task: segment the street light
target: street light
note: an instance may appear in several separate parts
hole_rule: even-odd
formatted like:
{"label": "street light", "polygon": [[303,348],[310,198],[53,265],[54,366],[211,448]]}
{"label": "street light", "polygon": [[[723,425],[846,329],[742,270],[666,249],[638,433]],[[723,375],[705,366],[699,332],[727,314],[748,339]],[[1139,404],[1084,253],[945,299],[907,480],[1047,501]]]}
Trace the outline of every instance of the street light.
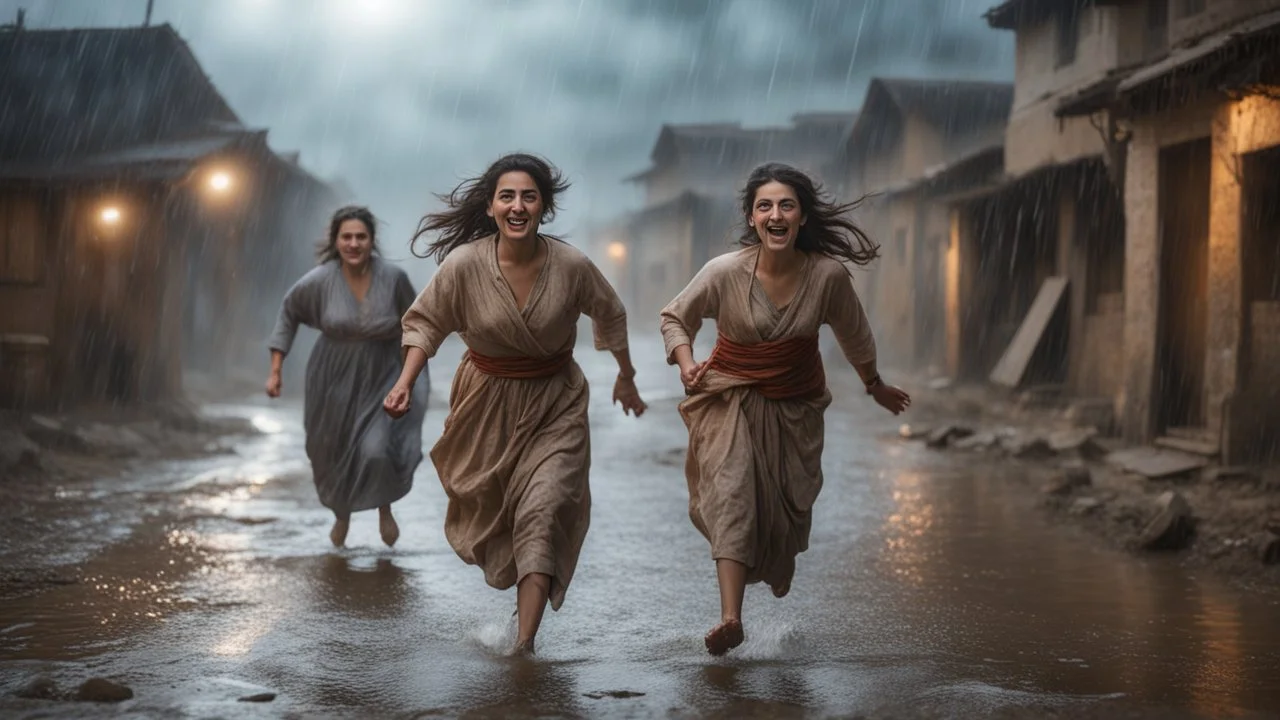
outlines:
{"label": "street light", "polygon": [[627,249],[624,243],[615,241],[610,243],[607,248],[608,257],[616,261],[621,261],[625,259],[627,253]]}
{"label": "street light", "polygon": [[211,174],[209,181],[209,187],[215,192],[220,194],[225,192],[231,187],[232,181],[230,175],[224,171],[217,171]]}
{"label": "street light", "polygon": [[111,226],[118,225],[122,217],[122,213],[118,207],[113,205],[109,205],[102,208],[99,218],[104,225]]}

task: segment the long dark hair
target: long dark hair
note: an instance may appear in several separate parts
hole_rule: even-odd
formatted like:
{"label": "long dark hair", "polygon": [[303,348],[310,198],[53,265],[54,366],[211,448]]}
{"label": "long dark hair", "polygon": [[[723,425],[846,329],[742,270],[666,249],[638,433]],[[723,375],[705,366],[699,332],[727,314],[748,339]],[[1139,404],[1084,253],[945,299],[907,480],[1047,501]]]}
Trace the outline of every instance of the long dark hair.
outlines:
{"label": "long dark hair", "polygon": [[[524,172],[532,178],[541,196],[543,209],[539,224],[553,220],[557,209],[556,197],[571,186],[559,170],[541,157],[525,153],[506,154],[490,165],[481,176],[462,181],[449,195],[436,195],[449,206],[446,210],[426,215],[421,220],[410,244],[411,252],[418,257],[442,260],[457,247],[498,232],[496,220],[488,216],[487,210],[496,192],[499,179],[508,172]],[[416,248],[419,238],[438,231],[440,236],[428,245],[425,252],[419,253]]]}
{"label": "long dark hair", "polygon": [[[821,253],[833,258],[846,260],[860,266],[868,265],[879,256],[879,245],[872,241],[866,233],[849,219],[848,215],[862,204],[865,197],[850,203],[839,204],[833,201],[822,188],[803,172],[791,166],[779,163],[767,163],[752,171],[741,194],[741,204],[745,219],[751,217],[757,191],[765,184],[776,181],[792,188],[807,219],[797,232],[796,247],[800,251]],[[747,247],[761,243],[757,230],[747,224],[739,239],[740,244]]]}
{"label": "long dark hair", "polygon": [[317,258],[320,265],[331,260],[339,259],[340,255],[336,246],[336,241],[341,225],[348,220],[358,220],[364,224],[369,234],[371,242],[371,254],[378,252],[376,237],[376,218],[367,207],[353,205],[340,208],[333,215],[330,221],[327,238],[317,245]]}

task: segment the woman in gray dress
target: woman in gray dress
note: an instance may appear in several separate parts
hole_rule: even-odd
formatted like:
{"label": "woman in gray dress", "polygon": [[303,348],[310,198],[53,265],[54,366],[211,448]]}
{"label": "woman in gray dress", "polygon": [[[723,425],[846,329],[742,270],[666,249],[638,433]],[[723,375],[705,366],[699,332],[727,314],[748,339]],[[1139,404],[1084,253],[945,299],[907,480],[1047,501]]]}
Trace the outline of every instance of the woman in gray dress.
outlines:
{"label": "woman in gray dress", "polygon": [[374,217],[367,208],[353,206],[339,209],[331,219],[326,243],[319,250],[320,265],[301,277],[287,293],[270,342],[271,372],[265,388],[269,397],[278,397],[282,388],[281,367],[301,323],[321,331],[307,364],[304,406],[306,445],[320,502],[334,512],[336,519],[329,537],[336,547],[344,545],[351,513],[376,508],[380,510],[380,535],[392,547],[400,535],[390,505],[410,492],[414,472],[423,458],[421,431],[430,379],[415,388],[412,411],[395,421],[382,411],[382,401],[398,378],[401,368],[401,318],[417,295],[404,271],[377,256]]}

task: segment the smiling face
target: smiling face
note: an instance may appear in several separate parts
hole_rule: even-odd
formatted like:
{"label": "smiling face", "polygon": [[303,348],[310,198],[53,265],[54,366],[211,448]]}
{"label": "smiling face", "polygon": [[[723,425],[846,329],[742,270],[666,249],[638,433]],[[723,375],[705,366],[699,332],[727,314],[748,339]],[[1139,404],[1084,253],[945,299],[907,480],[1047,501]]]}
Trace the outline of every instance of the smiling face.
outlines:
{"label": "smiling face", "polygon": [[771,181],[761,186],[756,192],[749,221],[756,232],[764,248],[770,251],[784,251],[793,248],[800,228],[806,221],[797,194],[791,186],[777,181]]}
{"label": "smiling face", "polygon": [[358,219],[347,219],[342,222],[338,229],[335,240],[335,246],[344,264],[353,269],[362,269],[367,263],[372,253],[373,239],[368,226],[362,221]]}
{"label": "smiling face", "polygon": [[511,171],[500,176],[496,184],[496,188],[486,213],[495,220],[501,237],[511,241],[520,241],[535,237],[543,214],[544,202],[541,193],[532,177],[527,173],[520,171]]}

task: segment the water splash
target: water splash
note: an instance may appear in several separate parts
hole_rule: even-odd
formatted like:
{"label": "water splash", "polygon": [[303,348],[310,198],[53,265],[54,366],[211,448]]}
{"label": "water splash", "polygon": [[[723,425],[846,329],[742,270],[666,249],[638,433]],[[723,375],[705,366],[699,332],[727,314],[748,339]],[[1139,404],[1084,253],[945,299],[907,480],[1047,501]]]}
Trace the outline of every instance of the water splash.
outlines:
{"label": "water splash", "polygon": [[513,615],[505,621],[487,622],[475,627],[466,637],[467,642],[476,646],[487,653],[499,656],[506,656],[515,643],[517,631],[516,617]]}

